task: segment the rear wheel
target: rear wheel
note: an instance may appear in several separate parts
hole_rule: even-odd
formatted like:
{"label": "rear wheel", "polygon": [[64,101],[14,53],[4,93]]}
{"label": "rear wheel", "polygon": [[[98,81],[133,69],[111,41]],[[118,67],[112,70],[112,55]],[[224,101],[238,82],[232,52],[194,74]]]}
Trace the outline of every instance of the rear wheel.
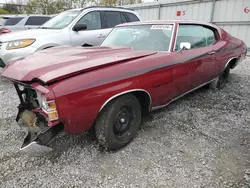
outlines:
{"label": "rear wheel", "polygon": [[227,83],[230,71],[230,66],[228,65],[225,69],[219,76],[217,79],[209,84],[210,86],[210,88],[215,89],[220,89],[224,88],[226,83]]}
{"label": "rear wheel", "polygon": [[135,136],[138,130],[139,126],[141,122],[141,107],[139,102],[135,96],[131,94],[128,94],[115,99],[109,103],[104,108],[99,115],[96,121],[95,127],[96,135],[98,139],[100,144],[106,148],[111,149],[119,149],[127,145]]}

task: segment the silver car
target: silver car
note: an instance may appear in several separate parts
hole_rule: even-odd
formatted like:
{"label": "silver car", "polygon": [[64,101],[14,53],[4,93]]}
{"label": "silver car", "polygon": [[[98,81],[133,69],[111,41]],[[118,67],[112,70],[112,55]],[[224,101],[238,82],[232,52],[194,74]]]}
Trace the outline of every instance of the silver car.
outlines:
{"label": "silver car", "polygon": [[30,16],[20,15],[16,15],[18,16],[13,16],[8,18],[2,25],[0,30],[0,34],[5,34],[7,33],[19,31],[29,29],[33,29],[37,28],[42,25],[50,19],[51,19],[51,16],[37,15]]}
{"label": "silver car", "polygon": [[115,25],[128,22],[139,21],[140,19],[139,15],[135,11],[127,9],[120,8],[100,7],[88,7],[86,8],[78,9],[74,9],[63,12],[51,19],[43,25],[38,29],[24,31],[2,35],[0,37],[0,67],[4,67],[11,60],[13,60],[27,56],[39,50],[57,46],[62,45],[67,45],[78,46],[83,45],[87,46],[91,45],[95,46],[101,44],[101,43]]}

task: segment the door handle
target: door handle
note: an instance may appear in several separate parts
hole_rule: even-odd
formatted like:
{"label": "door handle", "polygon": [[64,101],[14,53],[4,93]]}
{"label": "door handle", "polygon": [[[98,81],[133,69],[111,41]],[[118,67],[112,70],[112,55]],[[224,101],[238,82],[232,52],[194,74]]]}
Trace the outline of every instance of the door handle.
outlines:
{"label": "door handle", "polygon": [[98,38],[105,38],[106,36],[102,34],[100,34]]}
{"label": "door handle", "polygon": [[211,52],[209,52],[208,55],[213,55],[217,53],[213,51]]}

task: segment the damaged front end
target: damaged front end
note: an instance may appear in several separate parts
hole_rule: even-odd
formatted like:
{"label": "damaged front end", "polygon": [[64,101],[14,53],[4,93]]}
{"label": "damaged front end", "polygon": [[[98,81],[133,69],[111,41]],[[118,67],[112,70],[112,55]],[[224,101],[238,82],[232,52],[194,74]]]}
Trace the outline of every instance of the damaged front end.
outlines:
{"label": "damaged front end", "polygon": [[[22,151],[28,152],[33,151],[31,152],[42,151],[50,151],[52,150],[48,145],[52,142],[55,137],[63,128],[63,124],[56,121],[54,123],[48,122],[50,119],[46,110],[44,110],[42,106],[42,102],[39,96],[40,94],[32,87],[28,85],[22,85],[14,83],[15,88],[18,94],[20,100],[20,104],[18,107],[18,114],[16,120],[19,125],[25,132],[25,137],[22,145],[20,149]],[[54,109],[52,113],[58,112]],[[52,120],[56,120],[55,118]]]}

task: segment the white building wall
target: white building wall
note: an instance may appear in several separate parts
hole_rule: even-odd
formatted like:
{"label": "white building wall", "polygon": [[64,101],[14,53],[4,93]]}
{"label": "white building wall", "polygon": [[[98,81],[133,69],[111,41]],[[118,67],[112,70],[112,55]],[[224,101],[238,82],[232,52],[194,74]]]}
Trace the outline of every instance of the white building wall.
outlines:
{"label": "white building wall", "polygon": [[[158,1],[148,3],[123,6],[127,8],[131,8],[135,10],[139,13],[143,20],[149,20],[162,19],[160,20],[169,19],[167,20],[176,19],[185,19],[200,20],[208,22],[213,22],[227,31],[232,35],[243,40],[247,45],[250,49],[250,0],[168,0]],[[182,14],[177,15],[178,10]]]}

